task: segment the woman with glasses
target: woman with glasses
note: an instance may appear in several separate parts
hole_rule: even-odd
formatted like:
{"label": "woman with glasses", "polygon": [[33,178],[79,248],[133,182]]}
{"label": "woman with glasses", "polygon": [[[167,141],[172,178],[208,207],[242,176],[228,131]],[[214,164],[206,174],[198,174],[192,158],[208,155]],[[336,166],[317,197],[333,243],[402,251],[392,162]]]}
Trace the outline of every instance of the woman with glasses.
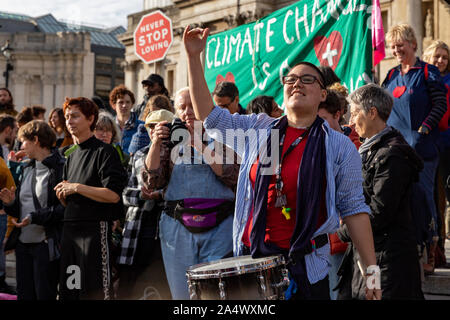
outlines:
{"label": "woman with glasses", "polygon": [[[239,129],[245,131],[247,137],[245,147],[236,151],[242,160],[238,182],[233,231],[234,255],[251,254],[253,258],[281,254],[286,257],[292,284],[286,293],[286,298],[305,299],[330,299],[328,281],[329,261],[329,249],[327,233],[333,233],[339,226],[339,216],[348,226],[353,240],[360,253],[365,274],[372,279],[379,277],[379,268],[376,264],[372,234],[368,213],[369,209],[365,203],[362,188],[361,161],[355,147],[348,138],[332,130],[324,120],[317,116],[319,103],[326,99],[323,75],[317,67],[307,62],[299,62],[283,77],[284,103],[286,115],[276,120],[263,113],[247,115],[230,114],[227,110],[214,106],[204,76],[200,56],[205,47],[209,29],[192,29],[188,25],[184,32],[183,39],[187,54],[190,90],[196,117],[204,122],[205,127],[212,138],[218,138],[218,132],[225,137],[226,129]],[[381,291],[374,286],[368,286],[367,299],[381,299]],[[229,147],[234,147],[234,141],[224,141]],[[264,142],[262,146],[258,148],[258,141]],[[268,162],[274,167],[267,170]],[[280,147],[271,151],[272,145]],[[271,154],[273,159],[268,159],[267,154]]]}

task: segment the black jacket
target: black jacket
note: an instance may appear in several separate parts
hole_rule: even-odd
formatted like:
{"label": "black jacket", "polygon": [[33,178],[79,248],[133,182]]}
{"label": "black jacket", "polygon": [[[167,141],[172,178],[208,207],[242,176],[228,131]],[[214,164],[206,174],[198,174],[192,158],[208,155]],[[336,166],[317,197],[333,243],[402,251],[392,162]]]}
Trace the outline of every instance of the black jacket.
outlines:
{"label": "black jacket", "polygon": [[[54,188],[58,183],[62,181],[62,174],[65,160],[56,149],[52,150],[52,154],[43,160],[42,163],[49,168],[50,172],[48,183],[48,189],[47,206],[37,210],[31,213],[31,223],[43,226],[44,227],[47,239],[53,239],[55,244],[59,244],[60,237],[62,229],[62,222],[64,215],[64,208],[57,197]],[[5,204],[5,210],[7,214],[19,220],[20,222],[20,203],[19,199],[21,184],[19,183],[16,190],[15,196],[15,200],[11,205],[7,206]],[[35,166],[35,161],[33,160],[24,167]],[[11,243],[7,245],[9,250],[16,245]],[[23,169],[18,181],[22,180],[24,170]],[[17,238],[19,233],[16,232]]]}
{"label": "black jacket", "polygon": [[[411,193],[413,184],[418,181],[419,173],[423,168],[423,163],[414,150],[407,143],[398,130],[393,129],[378,139],[362,157],[364,182],[363,189],[366,202],[370,207],[372,214],[370,218],[374,240],[377,263],[381,269],[381,287],[383,291],[383,298],[390,299],[419,299],[423,297],[421,290],[420,273],[414,226],[411,214]],[[356,250],[348,249],[342,267],[352,274],[352,298],[363,299],[365,295],[365,282],[361,275],[357,262],[359,256]],[[345,225],[337,232],[342,241],[351,241]],[[353,254],[353,262],[348,256]],[[353,264],[352,268],[347,264]],[[343,276],[343,270],[340,271]]]}

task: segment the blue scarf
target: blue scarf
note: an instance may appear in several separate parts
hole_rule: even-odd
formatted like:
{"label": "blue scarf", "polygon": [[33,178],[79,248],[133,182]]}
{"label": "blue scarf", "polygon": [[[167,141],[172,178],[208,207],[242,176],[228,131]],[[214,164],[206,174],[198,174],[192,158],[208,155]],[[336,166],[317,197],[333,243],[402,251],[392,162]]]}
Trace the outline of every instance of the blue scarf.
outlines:
{"label": "blue scarf", "polygon": [[[324,191],[326,178],[326,162],[325,133],[322,127],[323,119],[317,117],[309,130],[307,142],[303,154],[298,175],[297,192],[296,223],[294,231],[290,241],[290,249],[286,251],[271,243],[264,242],[266,228],[268,189],[272,175],[260,175],[261,163],[271,163],[266,159],[260,159],[257,170],[254,195],[253,225],[250,237],[252,258],[256,258],[282,253],[291,263],[287,264],[291,274],[298,286],[298,290],[301,297],[310,297],[310,285],[306,274],[305,252],[316,229],[322,197]],[[283,116],[272,129],[280,129],[280,137],[285,134],[288,124],[287,117]],[[269,135],[267,142],[267,155],[271,154],[271,136]]]}

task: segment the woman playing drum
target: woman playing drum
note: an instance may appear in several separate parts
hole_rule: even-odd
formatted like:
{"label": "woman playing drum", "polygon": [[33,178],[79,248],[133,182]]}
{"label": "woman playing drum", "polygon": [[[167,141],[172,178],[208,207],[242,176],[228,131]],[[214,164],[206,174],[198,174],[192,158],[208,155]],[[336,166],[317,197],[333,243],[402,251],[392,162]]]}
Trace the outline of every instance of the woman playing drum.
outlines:
{"label": "woman playing drum", "polygon": [[[191,29],[186,27],[183,38],[188,60],[190,91],[196,118],[204,121],[204,125],[211,137],[216,139],[219,131],[225,138],[226,129],[240,129],[247,133],[254,129],[256,134],[267,131],[266,148],[259,147],[252,135],[246,134],[244,151],[236,150],[242,161],[237,188],[236,205],[233,228],[234,255],[244,255],[246,244],[254,258],[281,253],[287,257],[290,275],[297,288],[294,297],[302,299],[329,299],[328,274],[329,247],[326,233],[332,233],[338,228],[340,216],[347,225],[352,238],[360,254],[363,265],[367,267],[365,274],[370,280],[379,279],[379,269],[376,265],[372,233],[368,213],[369,209],[365,203],[362,190],[361,161],[355,147],[348,138],[329,128],[328,124],[317,116],[319,102],[326,100],[326,91],[323,85],[323,77],[318,67],[306,62],[296,64],[283,79],[286,116],[274,120],[265,114],[249,115],[232,115],[226,110],[214,106],[203,73],[200,56],[205,47],[209,29]],[[277,149],[270,152],[271,145],[280,146],[280,152],[275,167],[276,171],[268,174],[264,164],[269,163],[266,154],[276,154]],[[369,284],[366,299],[381,299],[381,290]],[[235,145],[234,141],[225,141],[231,148]],[[271,137],[277,142],[271,144]],[[282,140],[277,140],[277,133]],[[268,152],[260,152],[264,148]]]}

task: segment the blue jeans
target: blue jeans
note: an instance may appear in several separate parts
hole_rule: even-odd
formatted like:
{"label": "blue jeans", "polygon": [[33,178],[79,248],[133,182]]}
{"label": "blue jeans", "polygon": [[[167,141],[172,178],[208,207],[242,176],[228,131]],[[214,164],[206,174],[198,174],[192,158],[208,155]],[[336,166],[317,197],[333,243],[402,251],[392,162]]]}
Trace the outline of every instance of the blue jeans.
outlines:
{"label": "blue jeans", "polygon": [[6,276],[5,275],[6,269],[6,263],[5,256],[3,248],[3,242],[6,234],[7,228],[7,216],[6,214],[4,215],[0,215],[0,277]]}
{"label": "blue jeans", "polygon": [[329,261],[331,265],[329,272],[329,286],[330,296],[331,300],[337,300],[338,292],[338,290],[334,291],[333,290],[336,286],[338,282],[339,278],[337,275],[337,272],[344,256],[344,253],[336,253],[338,254],[330,255]]}
{"label": "blue jeans", "polygon": [[160,235],[161,247],[166,274],[173,300],[189,300],[189,294],[186,273],[187,269],[191,266],[204,262],[210,262],[220,259],[232,251],[232,229],[233,215],[229,216],[218,226],[211,230],[201,233],[190,233],[180,222],[166,214],[162,214],[160,221]]}

